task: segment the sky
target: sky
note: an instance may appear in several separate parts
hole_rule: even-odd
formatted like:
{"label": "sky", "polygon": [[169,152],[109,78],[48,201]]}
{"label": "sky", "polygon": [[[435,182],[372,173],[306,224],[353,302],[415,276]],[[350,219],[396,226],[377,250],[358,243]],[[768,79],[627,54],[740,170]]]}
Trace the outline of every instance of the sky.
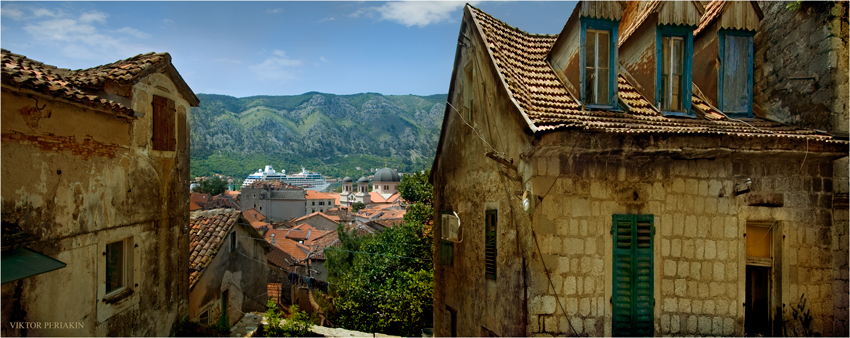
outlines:
{"label": "sky", "polygon": [[[220,1],[154,2],[140,1],[53,2],[5,1],[0,2],[0,47],[50,65],[72,69],[85,69],[150,52],[168,52],[176,69],[195,93],[218,94],[240,97],[259,95],[297,95],[312,91],[343,95],[370,92],[392,95],[426,95],[447,94],[465,2],[435,1],[386,2],[368,1]],[[475,6],[510,25],[531,33],[559,34],[572,11],[576,2],[554,1],[469,1]]]}

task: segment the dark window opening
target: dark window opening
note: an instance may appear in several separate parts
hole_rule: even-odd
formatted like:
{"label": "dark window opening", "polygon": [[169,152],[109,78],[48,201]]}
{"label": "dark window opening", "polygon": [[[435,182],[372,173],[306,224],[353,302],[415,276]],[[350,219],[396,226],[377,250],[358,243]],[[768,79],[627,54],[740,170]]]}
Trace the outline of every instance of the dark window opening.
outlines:
{"label": "dark window opening", "polygon": [[124,240],[107,244],[106,249],[106,293],[108,294],[121,289],[126,285],[125,280],[125,263]]}
{"label": "dark window opening", "polygon": [[497,259],[497,235],[496,231],[497,225],[497,210],[487,210],[485,216],[485,275],[487,279],[496,280],[497,264],[496,257]]}

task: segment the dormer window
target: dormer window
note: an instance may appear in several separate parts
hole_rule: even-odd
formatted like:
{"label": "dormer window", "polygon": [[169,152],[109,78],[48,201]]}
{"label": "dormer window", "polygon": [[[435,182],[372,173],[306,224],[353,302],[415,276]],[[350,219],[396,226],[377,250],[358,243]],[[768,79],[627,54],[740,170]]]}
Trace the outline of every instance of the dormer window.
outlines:
{"label": "dormer window", "polygon": [[752,117],[753,69],[753,33],[742,31],[722,30],[719,34],[719,55],[721,62],[718,83],[718,101],[722,111],[729,116],[738,117]]}
{"label": "dormer window", "polygon": [[616,100],[616,66],[617,58],[616,47],[618,22],[610,20],[585,19],[582,21],[582,56],[584,65],[581,76],[582,82],[581,100],[588,106],[592,107],[607,108],[613,107]]}
{"label": "dormer window", "polygon": [[661,26],[658,31],[657,38],[657,74],[658,72],[656,103],[663,113],[674,115],[692,115],[690,107],[691,79],[691,70],[693,42],[692,30],[675,27],[665,27]]}

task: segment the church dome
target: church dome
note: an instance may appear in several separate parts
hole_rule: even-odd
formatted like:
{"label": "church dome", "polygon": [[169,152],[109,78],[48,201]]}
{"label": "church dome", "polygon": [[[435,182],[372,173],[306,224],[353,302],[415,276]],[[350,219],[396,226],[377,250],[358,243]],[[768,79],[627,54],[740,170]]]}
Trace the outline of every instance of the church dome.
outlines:
{"label": "church dome", "polygon": [[357,183],[369,183],[369,179],[364,176],[363,176],[357,180]]}
{"label": "church dome", "polygon": [[393,170],[389,168],[384,168],[377,171],[373,178],[373,182],[400,182],[400,178],[398,174]]}
{"label": "church dome", "polygon": [[347,177],[343,178],[342,183],[352,183],[353,181],[354,180],[350,177],[346,176]]}

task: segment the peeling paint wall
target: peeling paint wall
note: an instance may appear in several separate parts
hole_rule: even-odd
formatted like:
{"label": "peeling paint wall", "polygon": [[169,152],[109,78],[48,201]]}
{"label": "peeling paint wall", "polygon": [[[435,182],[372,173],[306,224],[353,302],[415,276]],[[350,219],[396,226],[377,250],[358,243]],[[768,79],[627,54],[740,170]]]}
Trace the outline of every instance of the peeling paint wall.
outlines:
{"label": "peeling paint wall", "polygon": [[656,103],[655,99],[657,75],[656,70],[657,66],[656,49],[656,30],[658,18],[658,14],[651,14],[641,26],[630,36],[628,40],[619,47],[619,58],[620,64],[638,81],[639,87],[644,89],[641,93],[649,102]]}
{"label": "peeling paint wall", "polygon": [[[67,267],[2,285],[4,335],[90,336],[135,335],[169,336],[173,325],[187,315],[188,281],[187,267],[189,157],[187,127],[178,131],[178,152],[163,152],[150,150],[152,108],[151,95],[159,95],[174,100],[178,108],[178,119],[185,119],[189,104],[166,75],[152,74],[134,86],[129,104],[137,112],[143,113],[145,117],[130,120],[32,93],[44,109],[38,110],[34,99],[4,85],[2,92],[2,221],[16,224],[35,241],[27,247],[67,263]],[[127,240],[134,244],[127,253],[135,260],[124,263],[136,269],[128,283],[131,294],[116,301],[105,301],[105,247],[109,242]],[[13,330],[8,323],[12,321],[81,323],[81,329],[43,329]]]}

